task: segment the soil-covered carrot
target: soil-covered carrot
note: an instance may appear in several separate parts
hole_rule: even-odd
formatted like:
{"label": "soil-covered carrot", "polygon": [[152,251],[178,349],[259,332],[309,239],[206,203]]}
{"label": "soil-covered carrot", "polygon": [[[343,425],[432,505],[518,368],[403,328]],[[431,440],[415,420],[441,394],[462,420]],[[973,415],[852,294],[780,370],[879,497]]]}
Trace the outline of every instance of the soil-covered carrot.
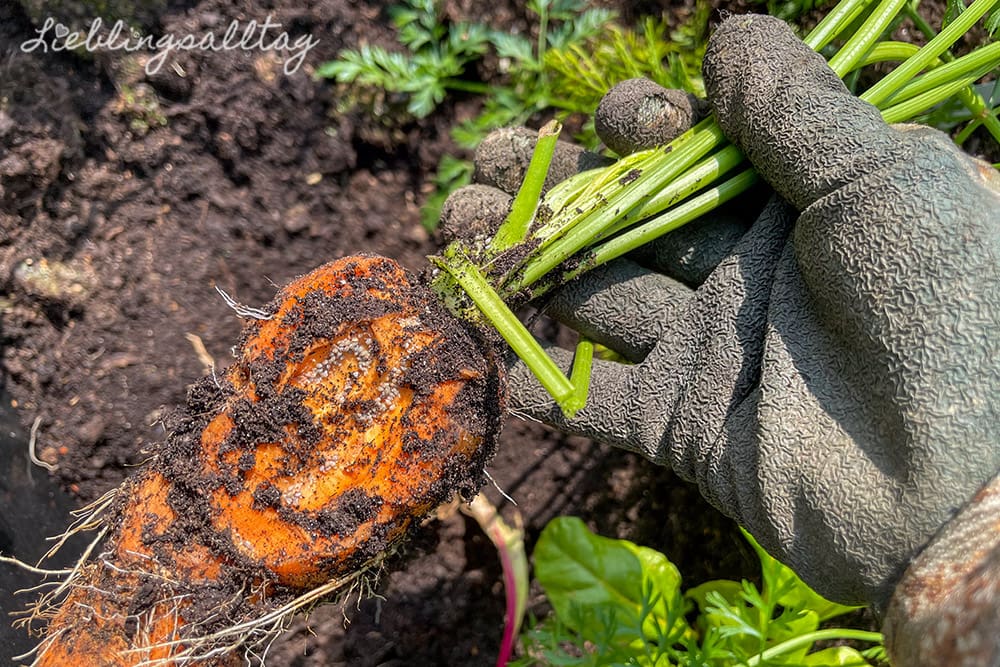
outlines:
{"label": "soil-covered carrot", "polygon": [[86,561],[70,580],[67,597],[53,610],[37,661],[40,665],[131,665],[174,661],[187,656],[209,657],[216,664],[231,664],[234,645],[274,630],[283,609],[296,606],[301,592],[358,572],[387,552],[412,524],[455,492],[474,493],[481,485],[484,466],[494,451],[502,415],[502,378],[490,343],[442,308],[433,292],[415,282],[393,261],[375,256],[354,256],[327,264],[286,286],[271,305],[267,319],[249,319],[244,329],[237,360],[222,379],[205,378],[191,390],[186,407],[173,420],[171,434],[142,473],[125,484],[102,518],[108,532],[101,555]]}

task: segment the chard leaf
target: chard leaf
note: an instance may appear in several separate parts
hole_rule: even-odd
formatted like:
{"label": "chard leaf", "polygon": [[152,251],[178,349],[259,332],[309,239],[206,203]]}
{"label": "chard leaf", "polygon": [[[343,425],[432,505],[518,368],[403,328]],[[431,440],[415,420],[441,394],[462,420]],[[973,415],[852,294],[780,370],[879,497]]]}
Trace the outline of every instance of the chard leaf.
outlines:
{"label": "chard leaf", "polygon": [[684,618],[685,606],[680,593],[680,574],[663,554],[627,541],[610,539],[593,534],[578,517],[559,517],[550,522],[543,531],[535,549],[535,574],[560,618],[569,628],[585,637],[607,637],[617,643],[631,643],[638,639],[658,643],[666,640],[667,646],[688,631]]}

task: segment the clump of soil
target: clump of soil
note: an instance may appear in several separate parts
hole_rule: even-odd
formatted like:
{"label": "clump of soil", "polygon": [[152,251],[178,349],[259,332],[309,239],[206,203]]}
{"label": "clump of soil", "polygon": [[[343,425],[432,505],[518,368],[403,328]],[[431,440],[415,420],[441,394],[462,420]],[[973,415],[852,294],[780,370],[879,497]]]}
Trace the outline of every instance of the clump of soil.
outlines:
{"label": "clump of soil", "polygon": [[[419,207],[440,154],[457,151],[446,134],[455,117],[472,112],[466,102],[389,131],[362,113],[338,113],[333,88],[310,78],[308,69],[361,42],[392,45],[393,33],[384,2],[360,4],[339,0],[312,3],[203,0],[173,0],[160,15],[155,34],[221,31],[231,19],[262,19],[269,14],[294,36],[310,34],[321,40],[300,72],[287,77],[273,53],[180,51],[155,75],[147,75],[121,51],[89,59],[65,53],[23,53],[18,45],[36,34],[30,20],[13,2],[0,5],[0,343],[3,380],[25,431],[38,419],[37,452],[79,505],[117,486],[167,433],[162,418],[184,403],[189,386],[229,365],[241,322],[213,289],[219,286],[243,304],[266,304],[279,285],[330,259],[362,251],[382,253],[419,272],[435,246],[419,223]],[[319,607],[270,649],[273,665],[480,665],[493,659],[501,634],[504,608],[499,566],[494,550],[477,526],[458,513],[442,512],[424,527],[383,574],[379,594],[347,608]],[[488,472],[517,501],[526,523],[529,547],[547,520],[559,514],[580,514],[603,534],[633,539],[666,552],[693,584],[708,578],[754,573],[734,526],[702,502],[695,489],[634,456],[511,420]],[[527,25],[520,2],[491,3],[486,21],[515,30]],[[449,16],[479,19],[476,2],[448,2]]]}

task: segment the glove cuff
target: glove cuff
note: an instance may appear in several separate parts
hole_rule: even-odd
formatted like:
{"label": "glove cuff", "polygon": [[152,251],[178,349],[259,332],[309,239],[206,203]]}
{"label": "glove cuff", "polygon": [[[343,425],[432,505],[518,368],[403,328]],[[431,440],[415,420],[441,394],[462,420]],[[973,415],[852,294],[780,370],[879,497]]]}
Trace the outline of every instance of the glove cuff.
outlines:
{"label": "glove cuff", "polygon": [[939,532],[911,564],[896,587],[887,611],[883,629],[892,664],[920,667],[935,665],[1000,665],[1000,550],[1000,473],[989,482]]}

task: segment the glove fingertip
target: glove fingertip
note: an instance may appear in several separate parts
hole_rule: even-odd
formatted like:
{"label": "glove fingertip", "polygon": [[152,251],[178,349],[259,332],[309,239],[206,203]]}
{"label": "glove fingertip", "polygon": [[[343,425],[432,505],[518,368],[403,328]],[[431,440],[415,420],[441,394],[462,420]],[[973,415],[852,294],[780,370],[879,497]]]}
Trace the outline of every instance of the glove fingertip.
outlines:
{"label": "glove fingertip", "polygon": [[[538,136],[536,131],[522,127],[496,129],[487,136],[476,149],[474,157],[475,170],[473,179],[476,183],[492,186],[512,195],[517,193],[531,160]],[[613,161],[588,151],[580,146],[559,140],[557,144],[544,185],[545,190],[581,171],[605,166]]]}
{"label": "glove fingertip", "polygon": [[526,170],[538,135],[525,128],[516,128],[500,128],[489,133],[476,148],[474,156],[475,171],[473,177],[474,182],[497,188],[509,194],[515,194]]}
{"label": "glove fingertip", "polygon": [[594,117],[596,132],[609,149],[621,156],[668,143],[687,130],[708,112],[707,103],[684,91],[664,88],[649,79],[636,78],[623,81],[615,86],[602,98]]}
{"label": "glove fingertip", "polygon": [[491,186],[476,184],[471,184],[458,189],[448,196],[441,209],[439,230],[445,243],[449,243],[458,239],[470,240],[479,237],[492,238],[506,217],[511,207],[512,197],[503,191]]}

